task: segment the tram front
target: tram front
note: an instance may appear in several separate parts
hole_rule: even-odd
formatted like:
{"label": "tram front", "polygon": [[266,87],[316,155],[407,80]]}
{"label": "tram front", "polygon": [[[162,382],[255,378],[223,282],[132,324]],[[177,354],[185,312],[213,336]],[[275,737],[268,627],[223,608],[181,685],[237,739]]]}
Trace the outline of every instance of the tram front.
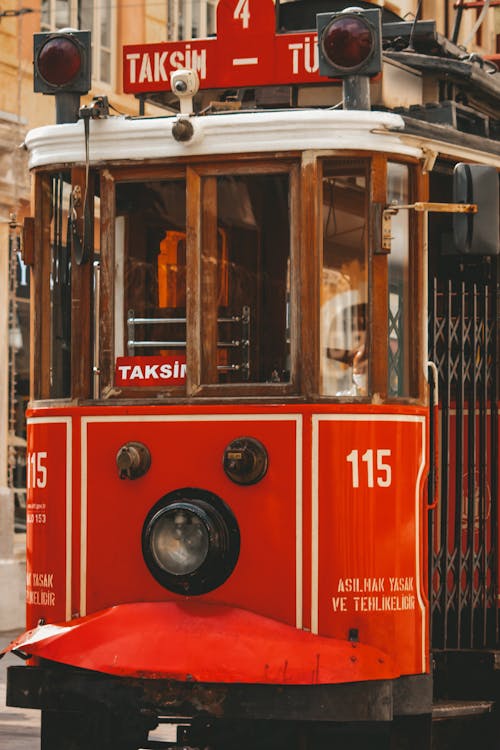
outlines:
{"label": "tram front", "polygon": [[[29,658],[29,667],[9,670],[9,703],[42,709],[42,749],[140,748],[159,721],[180,724],[179,745],[296,743],[329,729],[381,733],[401,718],[430,717],[431,703],[427,585],[427,534],[429,447],[424,219],[410,207],[429,198],[424,149],[404,133],[404,120],[394,113],[330,109],[236,110],[230,103],[193,115],[146,118],[109,117],[102,101],[83,109],[84,120],[35,130],[27,138],[35,184],[34,244],[33,390],[28,419],[28,631],[8,648]],[[227,23],[234,0],[219,3],[219,29]]]}

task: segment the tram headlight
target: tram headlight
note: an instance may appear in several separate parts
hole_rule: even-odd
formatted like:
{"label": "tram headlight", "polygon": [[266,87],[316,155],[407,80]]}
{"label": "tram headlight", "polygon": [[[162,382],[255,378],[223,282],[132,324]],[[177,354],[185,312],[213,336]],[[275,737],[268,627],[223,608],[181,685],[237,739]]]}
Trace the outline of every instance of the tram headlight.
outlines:
{"label": "tram headlight", "polygon": [[238,560],[240,540],[238,525],[230,509],[219,497],[203,490],[188,488],[169,493],[152,508],[145,521],[142,538],[143,555],[148,568],[157,581],[166,588],[177,593],[195,595],[205,593],[219,587],[231,574]]}
{"label": "tram headlight", "polygon": [[186,503],[177,503],[159,515],[152,526],[150,544],[153,556],[160,568],[173,575],[188,575],[199,569],[206,559],[209,548],[210,532],[210,518],[203,510]]}

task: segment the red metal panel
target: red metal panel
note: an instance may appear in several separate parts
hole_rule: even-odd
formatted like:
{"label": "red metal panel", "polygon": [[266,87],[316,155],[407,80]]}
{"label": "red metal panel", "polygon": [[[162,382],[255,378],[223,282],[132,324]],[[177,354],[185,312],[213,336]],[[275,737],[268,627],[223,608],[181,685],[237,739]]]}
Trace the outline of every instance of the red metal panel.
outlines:
{"label": "red metal panel", "polygon": [[217,12],[217,38],[135,45],[125,45],[123,49],[123,88],[126,93],[134,93],[170,90],[170,73],[179,68],[189,68],[197,71],[200,81],[200,87],[204,89],[269,85],[328,82],[330,78],[320,77],[316,31],[285,34],[275,34],[275,13],[273,0],[219,0]]}
{"label": "red metal panel", "polygon": [[[240,528],[241,548],[237,566],[228,581],[202,599],[241,606],[294,625],[296,614],[295,591],[296,503],[295,461],[296,455],[296,419],[292,416],[247,414],[242,417],[183,412],[176,415],[147,414],[137,422],[127,417],[103,418],[82,425],[87,439],[81,462],[87,472],[86,495],[81,502],[85,509],[87,548],[87,594],[80,610],[81,614],[93,612],[123,601],[163,601],[180,597],[166,590],[153,579],[144,562],[141,549],[141,536],[144,519],[151,508],[165,494],[181,488],[197,487],[214,493],[224,500],[236,516]],[[269,467],[265,476],[258,484],[247,486],[236,485],[226,475],[222,466],[224,449],[234,438],[252,436],[264,444],[269,455]],[[151,452],[151,468],[145,476],[133,481],[120,480],[116,466],[116,453],[126,441],[143,442]]]}
{"label": "red metal panel", "polygon": [[390,679],[398,675],[387,655],[369,646],[315,636],[244,610],[191,601],[182,603],[166,603],[121,605],[62,626],[42,626],[17,639],[4,652],[18,649],[38,657],[116,675],[174,679],[184,681],[235,683],[288,684],[331,684],[362,679]]}
{"label": "red metal panel", "polygon": [[67,534],[71,527],[71,453],[68,449],[70,418],[49,418],[31,421],[28,430],[27,463],[27,580],[26,594],[28,626],[33,627],[42,619],[49,621],[65,619],[69,614],[71,565],[70,548],[67,543]]}
{"label": "red metal panel", "polygon": [[[307,637],[321,645],[325,639],[335,649],[353,648],[347,638],[359,637],[359,654],[374,648],[384,670],[390,653],[395,674],[416,673],[428,669],[426,630],[427,604],[424,589],[426,563],[424,482],[426,473],[426,410],[410,407],[326,404],[257,405],[231,406],[120,407],[46,408],[30,413],[29,452],[47,454],[47,488],[39,487],[29,497],[43,499],[50,488],[51,525],[32,536],[27,572],[55,573],[54,578],[36,579],[47,585],[57,581],[58,604],[70,588],[64,570],[73,570],[73,602],[55,611],[46,604],[30,611],[29,626],[41,619],[59,623],[77,613],[95,612],[126,603],[150,603],[154,609],[141,609],[159,627],[154,604],[171,605],[188,601],[167,591],[154,580],[141,557],[141,530],[148,511],[164,494],[182,487],[196,487],[216,493],[233,509],[241,531],[241,554],[233,574],[222,586],[181,609],[189,620],[185,633],[199,633],[202,648],[212,650],[215,642],[204,638],[198,605],[222,605],[225,612],[245,610],[275,622],[283,639],[304,626],[320,633]],[[230,481],[222,469],[223,448],[235,438],[247,435],[257,438],[269,450],[269,471],[256,485],[240,486]],[[138,480],[120,480],[116,464],[117,451],[127,441],[145,442],[153,457],[150,470]],[[350,652],[351,672],[336,671],[336,681],[376,678],[371,663]],[[109,656],[107,642],[127,620],[106,634],[107,617],[91,637],[102,638],[102,649]],[[164,641],[175,637],[176,620],[160,620]],[[198,653],[188,648],[184,668],[191,673],[197,665]],[[141,669],[140,651],[129,652],[128,668]],[[143,641],[153,625],[133,619]],[[66,433],[71,421],[73,452],[67,450]],[[123,658],[136,637],[132,634],[123,641]],[[72,507],[66,478],[73,476],[74,503]],[[247,670],[235,651],[233,668]],[[295,644],[294,636],[283,647],[288,654]],[[68,525],[67,509],[73,507],[72,528]],[[72,538],[72,564],[65,544]]]}
{"label": "red metal panel", "polygon": [[418,673],[428,669],[425,579],[422,573],[426,530],[423,485],[426,474],[425,420],[421,417],[406,415],[329,414],[317,417],[315,438],[318,454],[318,474],[316,487],[313,491],[317,530],[313,527],[313,581],[315,576],[314,562],[316,546],[317,572],[317,602],[313,588],[312,608],[313,632],[345,639],[354,628],[361,641],[391,652],[402,674]]}

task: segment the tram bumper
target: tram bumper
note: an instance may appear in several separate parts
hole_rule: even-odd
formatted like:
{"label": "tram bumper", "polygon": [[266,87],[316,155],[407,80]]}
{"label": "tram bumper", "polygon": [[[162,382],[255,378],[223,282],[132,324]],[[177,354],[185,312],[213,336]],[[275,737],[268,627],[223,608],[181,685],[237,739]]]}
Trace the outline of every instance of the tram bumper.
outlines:
{"label": "tram bumper", "polygon": [[[120,702],[120,707],[153,707],[156,712],[183,715],[207,714],[216,718],[289,719],[294,713],[307,721],[390,721],[399,702],[399,713],[425,713],[430,696],[428,676],[400,677],[389,657],[375,648],[360,643],[320,637],[241,609],[197,602],[163,602],[119,605],[67,623],[40,626],[15,639],[4,651],[41,659],[40,666],[8,668],[8,705],[46,709],[78,710],[89,699],[105,707]],[[417,692],[411,690],[411,710],[404,710],[409,680],[416,680]]]}

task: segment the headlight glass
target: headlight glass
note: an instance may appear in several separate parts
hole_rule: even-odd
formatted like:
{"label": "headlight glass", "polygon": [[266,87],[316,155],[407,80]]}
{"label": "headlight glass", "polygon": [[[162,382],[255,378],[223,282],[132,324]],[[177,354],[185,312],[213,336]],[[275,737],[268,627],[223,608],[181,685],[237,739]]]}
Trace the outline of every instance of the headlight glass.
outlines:
{"label": "headlight glass", "polygon": [[207,556],[209,545],[209,535],[207,527],[201,518],[190,509],[175,506],[161,515],[152,529],[151,538],[151,550],[159,566],[169,573],[176,575],[186,575],[194,572],[202,565]]}
{"label": "headlight glass", "polygon": [[168,590],[183,595],[197,595],[207,593],[222,585],[232,573],[237,563],[240,547],[240,534],[236,519],[228,505],[213,493],[197,488],[185,488],[172,491],[163,497],[152,507],[145,520],[142,535],[142,549],[145,563],[155,579]]}

